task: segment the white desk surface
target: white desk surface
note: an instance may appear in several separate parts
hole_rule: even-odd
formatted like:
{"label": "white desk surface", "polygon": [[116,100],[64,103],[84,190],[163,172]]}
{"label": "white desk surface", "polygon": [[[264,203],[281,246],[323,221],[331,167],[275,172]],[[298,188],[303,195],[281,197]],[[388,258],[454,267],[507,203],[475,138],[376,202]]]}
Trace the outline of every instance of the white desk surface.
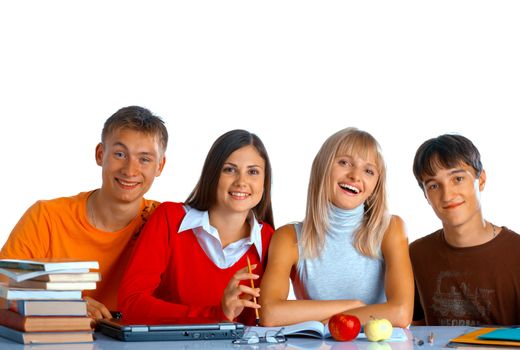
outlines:
{"label": "white desk surface", "polygon": [[[194,341],[123,342],[107,337],[99,332],[95,332],[96,340],[92,343],[68,344],[22,345],[0,337],[0,350],[129,350],[164,350],[168,349],[203,350],[231,349],[238,350],[260,350],[264,349],[275,350],[302,350],[306,349],[335,350],[409,350],[413,349],[428,350],[445,348],[450,339],[474,329],[470,327],[411,327],[408,332],[410,340],[403,342],[383,342],[375,343],[362,340],[351,342],[337,342],[331,339],[323,340],[306,337],[288,337],[288,342],[281,344],[268,344],[264,343],[251,345],[233,345],[230,340]],[[434,332],[434,344],[429,344],[427,340],[429,332]],[[421,339],[423,344],[419,346]]]}

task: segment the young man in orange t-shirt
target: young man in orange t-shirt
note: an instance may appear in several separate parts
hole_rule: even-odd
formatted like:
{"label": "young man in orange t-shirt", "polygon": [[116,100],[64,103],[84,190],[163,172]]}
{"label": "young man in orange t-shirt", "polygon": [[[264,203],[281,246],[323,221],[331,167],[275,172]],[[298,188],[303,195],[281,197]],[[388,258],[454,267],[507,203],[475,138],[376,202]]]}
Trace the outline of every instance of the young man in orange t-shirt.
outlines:
{"label": "young man in orange t-shirt", "polygon": [[7,241],[0,252],[0,258],[24,259],[39,258],[68,258],[99,261],[102,280],[98,282],[96,290],[84,292],[89,316],[95,319],[112,317],[109,310],[116,310],[117,302],[116,298],[122,274],[141,229],[159,202],[143,198],[145,193],[149,190],[155,178],[160,175],[164,167],[168,135],[164,122],[145,108],[133,106],[120,109],[105,121],[100,143],[96,146],[95,155],[96,162],[102,169],[102,188],[69,197],[38,201],[27,210],[12,231]]}

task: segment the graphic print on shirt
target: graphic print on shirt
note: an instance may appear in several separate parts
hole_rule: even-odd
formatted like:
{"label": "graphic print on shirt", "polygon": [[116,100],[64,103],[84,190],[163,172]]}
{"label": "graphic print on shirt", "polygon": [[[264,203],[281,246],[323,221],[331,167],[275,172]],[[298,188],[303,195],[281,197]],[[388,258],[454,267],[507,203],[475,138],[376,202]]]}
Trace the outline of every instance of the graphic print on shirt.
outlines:
{"label": "graphic print on shirt", "polygon": [[492,301],[495,296],[495,290],[472,286],[468,281],[472,280],[468,274],[448,270],[440,272],[436,280],[436,288],[433,297],[432,309],[436,316],[442,326],[477,326],[482,323],[491,325],[492,321],[490,317],[492,305]]}
{"label": "graphic print on shirt", "polygon": [[152,204],[150,206],[146,206],[145,205],[140,214],[142,220],[142,224],[140,226],[133,235],[132,238],[132,243],[135,244],[144,226],[148,220],[150,216],[156,208],[158,204],[156,203],[150,203]]}

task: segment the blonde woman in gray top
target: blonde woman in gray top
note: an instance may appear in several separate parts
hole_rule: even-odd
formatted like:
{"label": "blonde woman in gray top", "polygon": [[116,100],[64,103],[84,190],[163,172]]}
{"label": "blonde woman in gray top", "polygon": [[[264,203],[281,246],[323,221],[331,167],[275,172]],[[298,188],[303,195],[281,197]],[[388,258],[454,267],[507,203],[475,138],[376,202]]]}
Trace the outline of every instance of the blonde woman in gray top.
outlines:
{"label": "blonde woman in gray top", "polygon": [[[261,323],[265,326],[280,326],[312,320],[326,321],[336,313],[345,313],[356,315],[364,325],[371,317],[389,319],[394,326],[405,327],[411,323],[413,308],[413,276],[408,251],[408,242],[402,218],[388,214],[386,196],[386,169],[378,143],[369,133],[353,128],[346,128],[329,137],[322,146],[313,162],[309,184],[306,214],[304,222],[283,226],[276,231],[271,241],[267,268],[262,279],[260,303]],[[297,300],[287,300],[291,278]]]}

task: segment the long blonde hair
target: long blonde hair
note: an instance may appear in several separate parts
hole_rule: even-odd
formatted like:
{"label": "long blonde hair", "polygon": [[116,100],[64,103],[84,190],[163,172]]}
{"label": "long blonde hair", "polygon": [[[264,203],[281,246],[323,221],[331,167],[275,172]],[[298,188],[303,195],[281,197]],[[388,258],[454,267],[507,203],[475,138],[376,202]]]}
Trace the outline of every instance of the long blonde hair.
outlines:
{"label": "long blonde hair", "polygon": [[302,249],[304,257],[311,258],[319,256],[324,244],[326,232],[329,227],[329,210],[332,200],[332,191],[331,170],[336,157],[344,155],[354,155],[366,160],[371,155],[375,156],[377,169],[379,174],[378,180],[372,195],[366,200],[363,221],[354,238],[354,246],[363,255],[375,258],[379,257],[379,250],[384,234],[388,227],[390,220],[387,207],[386,190],[386,168],[379,144],[370,133],[351,127],[339,131],[328,138],[322,146],[313,161],[309,183],[308,192],[306,214],[303,224],[302,233]]}

